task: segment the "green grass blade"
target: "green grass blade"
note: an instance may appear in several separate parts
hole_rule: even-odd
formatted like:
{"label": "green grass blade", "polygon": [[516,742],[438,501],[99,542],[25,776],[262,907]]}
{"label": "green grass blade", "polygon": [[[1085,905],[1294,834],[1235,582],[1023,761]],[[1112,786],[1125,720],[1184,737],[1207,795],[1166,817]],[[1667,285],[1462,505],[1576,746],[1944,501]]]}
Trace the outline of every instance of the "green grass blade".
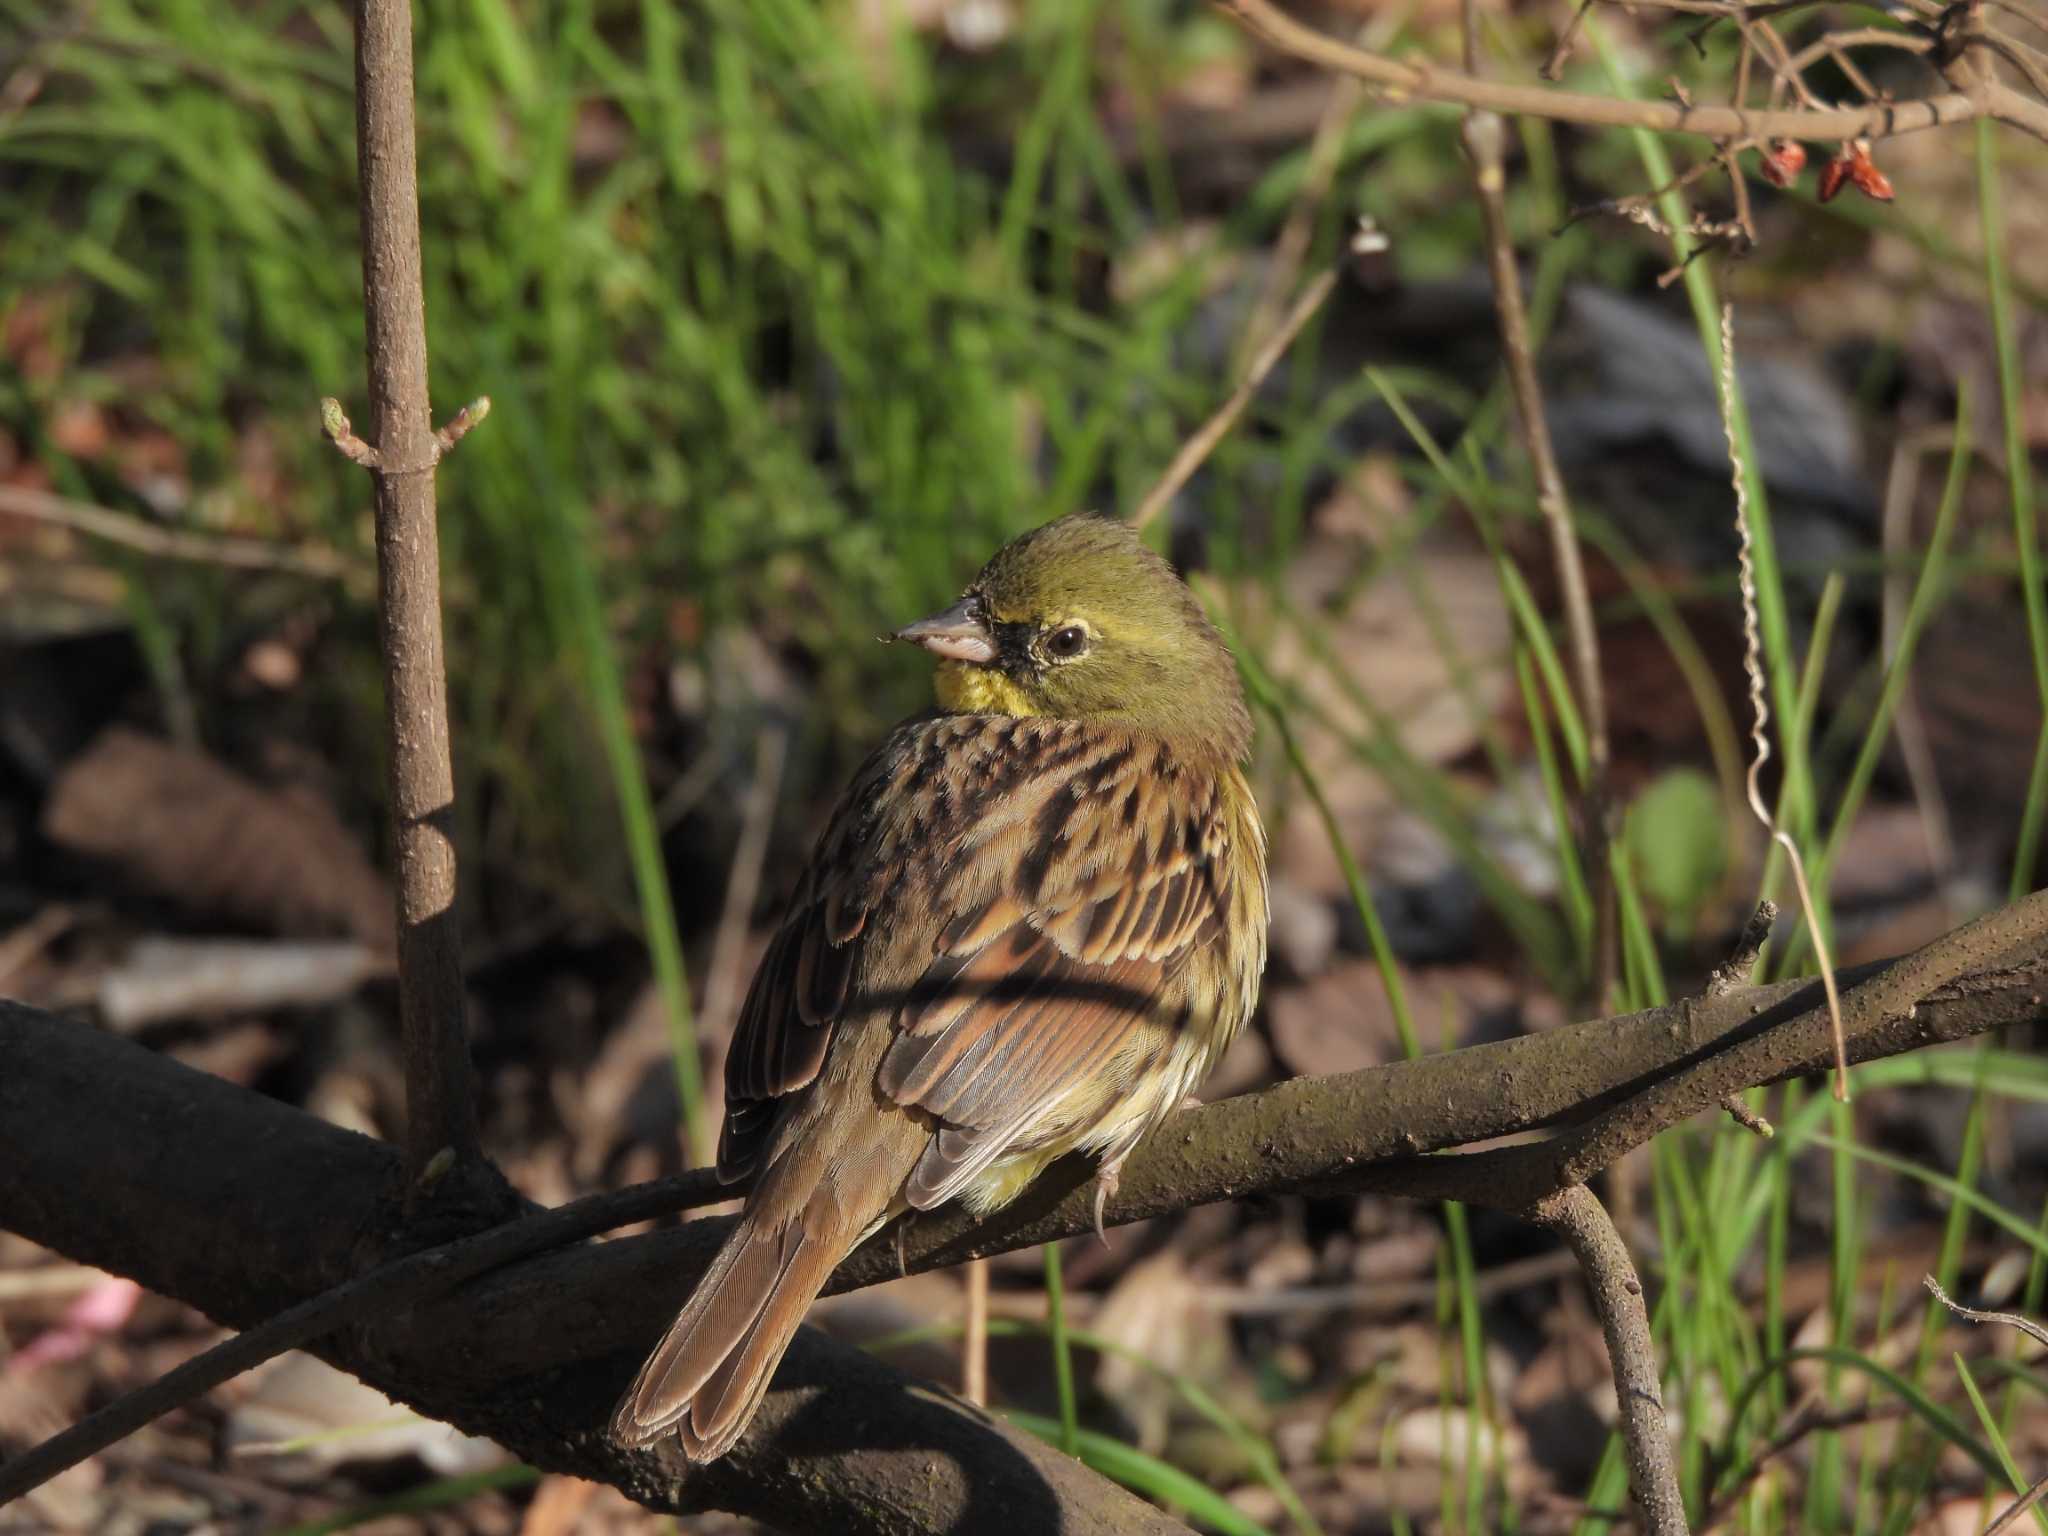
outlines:
{"label": "green grass blade", "polygon": [[1849,777],[1838,795],[1833,825],[1813,871],[1814,885],[1823,889],[1876,769],[1900,697],[1910,674],[1911,662],[1920,635],[1939,598],[1946,574],[1946,556],[1967,475],[1970,456],[1970,420],[1968,384],[1959,384],[1954,442],[1948,473],[1936,520],[1898,635],[1897,648],[1886,669],[1878,701]]}
{"label": "green grass blade", "polygon": [[[1189,1518],[1228,1536],[1271,1536],[1271,1532],[1248,1517],[1211,1488],[1168,1463],[1103,1434],[1086,1430],[1079,1432],[1077,1456],[1084,1464],[1131,1490],[1184,1513]],[[1017,1410],[1006,1410],[1002,1417],[1055,1446],[1063,1440],[1062,1426],[1055,1420]]]}
{"label": "green grass blade", "polygon": [[1723,1481],[1732,1481],[1747,1468],[1747,1460],[1733,1441],[1749,1408],[1770,1378],[1800,1361],[1811,1360],[1860,1372],[1899,1398],[1905,1407],[1942,1438],[1971,1457],[1989,1477],[2001,1477],[2004,1471],[1995,1453],[1971,1433],[1961,1420],[1896,1371],[1859,1352],[1836,1346],[1812,1346],[1792,1349],[1766,1363],[1744,1383],[1731,1402],[1728,1420],[1730,1427],[1716,1464],[1728,1469]]}
{"label": "green grass blade", "polygon": [[[2014,1460],[2006,1436],[1988,1406],[1964,1357],[1958,1352],[1951,1356],[1980,1424],[1998,1457],[2012,1492],[2016,1494],[2025,1494],[2031,1485]],[[2037,1504],[2031,1512],[2038,1528],[2048,1536],[2048,1510]]]}
{"label": "green grass blade", "polygon": [[[2003,189],[1998,182],[1997,125],[1981,119],[1976,126],[1975,155],[1980,223],[2002,405],[2003,442],[2033,670],[2044,712],[2048,712],[2048,603],[2038,539],[2026,421],[2027,401],[2020,361],[2018,319],[2014,313],[2004,229]],[[2048,713],[2043,714],[2015,856],[2009,898],[2015,900],[2032,888],[2034,860],[2048,806]]]}
{"label": "green grass blade", "polygon": [[359,1504],[336,1514],[284,1528],[275,1536],[327,1536],[393,1516],[419,1513],[459,1505],[484,1492],[525,1487],[540,1480],[541,1470],[521,1463],[445,1478],[393,1496]]}
{"label": "green grass blade", "polygon": [[1059,1412],[1059,1445],[1070,1456],[1080,1456],[1080,1435],[1077,1400],[1064,1308],[1063,1274],[1059,1244],[1055,1241],[1043,1244],[1044,1273],[1047,1305],[1047,1330],[1050,1344]]}
{"label": "green grass blade", "polygon": [[1856,1158],[1915,1179],[1943,1192],[2014,1236],[2034,1252],[2048,1251],[2048,1237],[2035,1230],[2033,1225],[1959,1180],[1873,1148],[1839,1141],[1829,1136],[1815,1136],[1814,1143],[1824,1147],[1847,1149]]}

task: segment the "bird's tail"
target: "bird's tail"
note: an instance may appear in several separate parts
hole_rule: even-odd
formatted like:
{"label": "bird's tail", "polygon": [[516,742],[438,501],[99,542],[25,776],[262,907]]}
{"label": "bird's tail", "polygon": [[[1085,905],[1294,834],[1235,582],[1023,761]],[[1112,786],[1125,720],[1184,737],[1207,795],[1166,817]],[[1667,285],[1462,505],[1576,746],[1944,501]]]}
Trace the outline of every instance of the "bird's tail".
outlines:
{"label": "bird's tail", "polygon": [[847,1209],[828,1186],[819,1186],[792,1212],[781,1202],[756,1197],[614,1413],[613,1434],[625,1444],[644,1444],[675,1428],[686,1456],[699,1464],[724,1455],[747,1427],[795,1330],[837,1264],[878,1223],[874,1214]]}

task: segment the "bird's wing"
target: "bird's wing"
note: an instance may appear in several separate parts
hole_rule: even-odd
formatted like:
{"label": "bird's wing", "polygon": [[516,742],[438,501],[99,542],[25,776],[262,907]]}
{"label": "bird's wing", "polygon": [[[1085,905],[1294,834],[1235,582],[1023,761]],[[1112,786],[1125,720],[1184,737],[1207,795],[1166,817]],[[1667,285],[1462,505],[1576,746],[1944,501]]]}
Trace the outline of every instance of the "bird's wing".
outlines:
{"label": "bird's wing", "polygon": [[835,1025],[847,1007],[849,988],[875,931],[891,928],[890,914],[876,914],[908,885],[936,829],[929,823],[944,809],[926,783],[945,740],[940,719],[919,719],[901,725],[859,770],[836,806],[787,912],[749,987],[726,1059],[726,1114],[716,1163],[721,1180],[732,1182],[753,1172],[770,1137],[781,1100],[813,1082],[825,1059]]}
{"label": "bird's wing", "polygon": [[[840,803],[749,992],[726,1063],[727,1115],[719,1151],[720,1176],[734,1180],[754,1170],[771,1138],[780,1102],[817,1078],[839,1019],[858,1011],[893,1012],[898,1035],[883,1057],[878,1086],[897,1103],[929,1112],[940,1124],[905,1193],[919,1207],[943,1202],[1010,1145],[1027,1145],[1069,1092],[1131,1055],[1156,1048],[1166,980],[1224,924],[1232,815],[1222,772],[1186,765],[1164,743],[1054,720],[953,716],[907,723],[867,762]],[[920,933],[924,961],[874,963],[874,954]]]}
{"label": "bird's wing", "polygon": [[1194,951],[1220,936],[1227,918],[1230,816],[1224,770],[1188,767],[1162,742],[1099,732],[1084,734],[1085,750],[1063,755],[969,831],[933,960],[897,1014],[898,1036],[883,1058],[878,1084],[896,1103],[925,1110],[941,1123],[903,1191],[910,1205],[926,1209],[952,1197],[1006,1151],[1080,1133],[1119,1097],[1115,1084],[1130,1085],[1173,1038],[1169,983]]}

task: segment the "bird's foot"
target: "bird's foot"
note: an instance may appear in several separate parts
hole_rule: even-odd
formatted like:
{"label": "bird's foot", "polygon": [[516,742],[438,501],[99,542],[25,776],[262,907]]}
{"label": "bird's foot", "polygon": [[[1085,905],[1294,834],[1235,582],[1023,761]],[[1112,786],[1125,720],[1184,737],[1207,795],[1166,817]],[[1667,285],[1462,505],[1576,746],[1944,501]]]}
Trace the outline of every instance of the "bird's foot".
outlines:
{"label": "bird's foot", "polygon": [[1119,1165],[1113,1162],[1101,1165],[1096,1176],[1093,1209],[1095,1229],[1099,1240],[1105,1248],[1109,1248],[1104,1223],[1104,1214],[1106,1203],[1116,1192],[1119,1186]]}

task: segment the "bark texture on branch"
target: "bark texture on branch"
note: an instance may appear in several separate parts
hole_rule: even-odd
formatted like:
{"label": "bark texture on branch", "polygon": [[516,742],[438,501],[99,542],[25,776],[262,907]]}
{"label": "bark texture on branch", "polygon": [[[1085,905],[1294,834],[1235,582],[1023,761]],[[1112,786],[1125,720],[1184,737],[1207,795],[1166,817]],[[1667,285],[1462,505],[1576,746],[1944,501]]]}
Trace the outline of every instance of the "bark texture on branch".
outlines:
{"label": "bark texture on branch", "polygon": [[[465,1326],[463,1304],[437,1310],[430,1331],[404,1313],[385,1313],[313,1346],[315,1352],[428,1415],[495,1439],[534,1466],[613,1484],[658,1509],[736,1509],[785,1529],[842,1533],[1054,1530],[1088,1536],[1188,1536],[1186,1528],[1050,1447],[811,1329],[802,1330],[751,1433],[727,1460],[690,1471],[671,1450],[623,1451],[604,1437],[611,1407],[664,1320],[647,1298],[628,1290],[590,1297],[577,1290],[536,1297],[524,1325],[529,1341],[546,1336],[560,1311],[600,1308],[614,1319],[620,1349],[539,1366],[524,1348],[496,1354]],[[74,1022],[0,1002],[0,1113],[11,1161],[0,1187],[0,1225],[82,1261],[128,1275],[231,1326],[249,1326],[348,1277],[366,1254],[382,1253],[400,1213],[390,1197],[401,1161],[391,1148]],[[416,1345],[428,1331],[441,1335],[431,1356]]]}
{"label": "bark texture on branch", "polygon": [[1687,1536],[1688,1524],[1661,1394],[1661,1376],[1641,1284],[1626,1247],[1612,1219],[1589,1188],[1579,1184],[1545,1199],[1529,1215],[1532,1220],[1561,1236],[1577,1259],[1602,1329],[1617,1393],[1617,1407],[1630,1469],[1630,1486],[1648,1536]]}
{"label": "bark texture on branch", "polygon": [[[545,1254],[407,1307],[381,1306],[319,1347],[329,1358],[435,1416],[498,1439],[541,1465],[611,1482],[660,1505],[727,1508],[852,1531],[930,1528],[918,1520],[958,1517],[1004,1468],[1065,1503],[1101,1506],[1107,1486],[1074,1463],[978,1420],[948,1399],[806,1333],[739,1454],[680,1483],[680,1469],[660,1454],[622,1452],[602,1439],[608,1406],[660,1323],[696,1282],[729,1221],[707,1217],[672,1232]],[[1455,1198],[1525,1215],[1602,1163],[1737,1089],[1827,1068],[1830,1030],[1817,985],[1795,983],[1735,992],[1338,1077],[1300,1080],[1178,1115],[1133,1154],[1106,1218],[1114,1225],[1251,1193],[1375,1190],[1415,1198]],[[360,1272],[392,1248],[399,1213],[384,1194],[400,1160],[387,1149],[78,1025],[0,1003],[0,1121],[23,1152],[0,1186],[0,1224],[246,1326]],[[2048,1016],[2048,893],[2036,893],[1904,957],[1847,976],[1850,1058],[1865,1060]],[[943,1212],[912,1227],[901,1250],[909,1269],[927,1269],[1083,1231],[1093,1225],[1085,1162],[1068,1161],[989,1223]],[[705,1178],[685,1178],[528,1219],[551,1234],[646,1218],[659,1198],[703,1204]],[[841,1266],[835,1289],[874,1283],[898,1272],[896,1247],[887,1233]],[[1411,1155],[1569,1120],[1579,1124],[1548,1140],[1453,1156]],[[856,1422],[912,1442],[814,1438]],[[118,1140],[79,1132],[120,1124]]]}
{"label": "bark texture on branch", "polygon": [[389,766],[398,889],[399,988],[407,1087],[406,1174],[413,1189],[444,1151],[466,1175],[480,1160],[456,911],[457,871],[451,825],[454,799],[440,606],[434,468],[440,452],[430,417],[415,148],[410,0],[360,0],[357,11],[356,80],[368,391],[380,593],[380,627],[391,747]]}

